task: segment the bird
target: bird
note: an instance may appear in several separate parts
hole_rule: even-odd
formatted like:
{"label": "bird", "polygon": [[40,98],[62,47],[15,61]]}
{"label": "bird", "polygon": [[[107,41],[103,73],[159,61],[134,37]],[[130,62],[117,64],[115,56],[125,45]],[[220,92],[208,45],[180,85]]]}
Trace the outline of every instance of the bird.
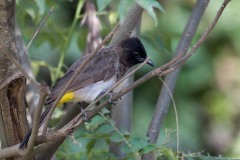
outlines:
{"label": "bird", "polygon": [[[59,101],[58,106],[62,104],[70,101],[77,102],[85,102],[89,103],[93,101],[100,95],[107,91],[119,80],[123,77],[130,68],[145,61],[147,58],[147,54],[145,49],[142,43],[139,38],[135,37],[130,37],[122,41],[114,46],[110,46],[101,48],[96,54],[86,65],[83,69],[77,76],[73,82],[68,86],[66,92]],[[42,125],[46,117],[51,109],[52,105],[64,88],[66,83],[68,82],[76,71],[79,66],[88,58],[89,54],[87,54],[72,64],[63,77],[58,80],[55,86],[51,89],[50,93],[45,101],[44,105],[48,107],[46,109],[43,113],[40,118],[39,127]],[[19,146],[19,149],[26,148],[29,139],[33,129],[30,129],[23,139]],[[153,62],[149,59],[146,63],[154,68]],[[121,85],[122,89],[125,85]]]}

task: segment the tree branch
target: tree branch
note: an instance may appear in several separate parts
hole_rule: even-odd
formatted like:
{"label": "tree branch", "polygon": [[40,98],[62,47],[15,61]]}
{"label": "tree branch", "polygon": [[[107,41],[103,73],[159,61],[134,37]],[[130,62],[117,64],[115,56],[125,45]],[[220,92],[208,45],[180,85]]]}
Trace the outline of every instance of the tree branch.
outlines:
{"label": "tree branch", "polygon": [[32,150],[35,144],[35,141],[38,134],[39,124],[41,112],[44,105],[45,100],[47,95],[48,95],[49,91],[48,86],[44,83],[42,84],[41,85],[40,92],[40,96],[37,107],[34,113],[33,125],[32,129],[32,133],[29,140],[27,147],[25,150],[20,150],[21,155],[25,156],[25,155],[29,154]]}
{"label": "tree branch", "polygon": [[[119,26],[118,23],[114,28],[105,38],[98,46],[93,52],[94,53],[89,54],[89,55],[86,60],[87,61],[85,61],[78,67],[73,75],[64,87],[62,91],[60,93],[58,97],[54,102],[52,106],[51,110],[50,110],[45,122],[47,123],[45,124],[48,124],[48,122],[50,119],[52,114],[60,100],[67,90],[68,86],[72,83],[77,76],[86,65],[95,55],[100,48],[102,48],[102,47],[113,35],[117,30]],[[43,130],[45,131],[42,131],[46,133],[47,126],[48,125],[46,125]]]}
{"label": "tree branch", "polygon": [[134,3],[133,7],[130,10],[128,14],[123,22],[119,28],[119,29],[114,35],[109,45],[111,46],[114,45],[118,44],[118,43],[127,38],[130,36],[139,19],[140,18],[143,11],[143,10],[138,4]]}
{"label": "tree branch", "polygon": [[84,16],[84,17],[81,23],[86,23],[88,30],[87,38],[87,42],[85,52],[85,54],[88,54],[92,52],[98,45],[102,40],[100,34],[101,23],[96,14],[96,8],[94,2],[92,0],[88,0],[87,2],[86,0],[85,9],[86,10]]}
{"label": "tree branch", "polygon": [[[152,143],[156,143],[157,140],[159,135],[162,124],[166,114],[167,114],[171,99],[171,97],[169,93],[170,90],[171,94],[174,90],[178,75],[179,75],[181,69],[180,65],[175,71],[170,74],[166,76],[164,82],[167,85],[163,85],[161,90],[155,110],[147,132],[147,137],[149,138],[149,142]],[[185,55],[186,52],[189,47],[197,29],[198,25],[205,10],[208,4],[209,0],[198,0],[186,25],[180,41],[175,52],[175,57],[179,55]],[[153,159],[154,154],[150,153],[143,156],[143,159],[147,160],[149,159]],[[179,60],[181,59],[180,57]],[[177,149],[178,151],[178,146]]]}
{"label": "tree branch", "polygon": [[[92,106],[96,104],[115,88],[125,80],[135,73],[138,70],[146,64],[149,59],[148,57],[144,62],[135,69],[128,74],[117,82],[117,83],[102,95],[97,99],[94,101],[77,116],[70,122],[62,128],[60,130],[63,132],[67,131],[67,130],[71,132],[72,131],[76,128],[81,125],[83,121],[82,122],[81,118],[85,112],[87,112]],[[103,107],[101,103],[100,105],[95,107],[94,110],[91,110],[91,113],[87,114],[89,115],[89,118],[91,118],[100,111],[108,104],[110,103],[106,102],[103,104],[105,104]],[[111,98],[112,101],[118,101],[116,100],[120,98],[124,95],[122,95],[117,98]],[[125,95],[127,93],[126,91]],[[118,95],[117,93],[116,95]]]}

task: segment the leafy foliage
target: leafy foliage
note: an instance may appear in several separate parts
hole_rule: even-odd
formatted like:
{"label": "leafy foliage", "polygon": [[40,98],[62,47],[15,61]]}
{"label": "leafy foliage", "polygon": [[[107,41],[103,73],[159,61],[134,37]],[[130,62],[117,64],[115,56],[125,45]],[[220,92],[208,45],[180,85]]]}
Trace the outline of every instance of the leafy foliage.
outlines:
{"label": "leafy foliage", "polygon": [[[116,159],[118,158],[108,152],[108,148],[110,140],[114,142],[121,143],[126,142],[122,147],[122,151],[127,155],[124,159],[133,159],[149,152],[154,151],[161,155],[166,155],[170,156],[169,152],[167,152],[168,149],[164,147],[158,147],[154,144],[149,143],[145,140],[138,137],[130,137],[129,133],[123,134],[122,132],[116,131],[116,129],[109,121],[110,119],[106,116],[101,117],[100,115],[93,118],[91,123],[86,124],[86,129],[83,133],[82,129],[75,134],[75,138],[81,145],[79,146],[80,152],[75,155],[73,155],[80,158],[87,157],[90,159],[105,159],[103,160],[112,159]],[[66,143],[70,143],[68,140],[61,148],[58,155],[60,159],[65,159],[70,155],[61,154],[61,152],[74,152],[69,150],[69,148],[65,148]],[[84,145],[80,142],[84,142],[85,147]],[[174,154],[171,156],[174,157]]]}
{"label": "leafy foliage", "polygon": [[[147,11],[147,12],[153,19],[155,23],[155,25],[157,25],[157,21],[156,14],[154,10],[155,7],[163,12],[164,12],[164,10],[160,4],[160,3],[155,0],[122,0],[118,2],[117,8],[118,12],[117,12],[119,16],[120,20],[121,21],[122,21],[128,12],[128,11],[134,2],[136,2],[138,4]],[[104,10],[113,0],[97,0],[98,11],[100,12]]]}
{"label": "leafy foliage", "polygon": [[156,8],[162,11],[163,12],[165,12],[161,5],[155,0],[137,0],[139,1],[135,1],[142,7],[143,7],[154,20],[155,24],[156,27],[157,25],[157,19],[156,14],[154,10],[154,8]]}
{"label": "leafy foliage", "polygon": [[111,0],[97,0],[96,2],[98,7],[98,11],[102,11],[113,1]]}

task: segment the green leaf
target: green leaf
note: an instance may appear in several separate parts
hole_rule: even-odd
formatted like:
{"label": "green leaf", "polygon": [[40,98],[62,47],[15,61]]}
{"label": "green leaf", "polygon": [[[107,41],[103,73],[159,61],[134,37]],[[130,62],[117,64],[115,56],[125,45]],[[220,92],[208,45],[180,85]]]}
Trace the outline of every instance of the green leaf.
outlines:
{"label": "green leaf", "polygon": [[144,147],[141,151],[141,154],[145,154],[153,151],[157,149],[157,148],[155,144],[148,144],[148,145]]}
{"label": "green leaf", "polygon": [[131,142],[132,149],[135,153],[136,152],[145,147],[148,143],[144,140],[141,139],[137,137],[133,137],[135,138],[132,138],[130,144]]}
{"label": "green leaf", "polygon": [[133,3],[133,0],[121,0],[118,5],[118,11],[120,22],[122,22],[126,16],[129,10]]}
{"label": "green leaf", "polygon": [[105,133],[103,134],[109,133],[114,130],[112,126],[108,124],[103,124],[105,125],[100,126],[97,131],[97,133]]}
{"label": "green leaf", "polygon": [[85,126],[87,130],[92,131],[96,130],[100,125],[104,124],[105,120],[102,116],[96,115],[98,116],[93,117],[91,122],[89,123],[85,123]]}
{"label": "green leaf", "polygon": [[101,11],[105,9],[112,1],[113,0],[97,0],[97,3],[98,11]]}
{"label": "green leaf", "polygon": [[163,154],[159,157],[162,157],[162,160],[164,158],[168,159],[177,160],[177,158],[175,154],[172,149],[164,147],[160,149],[160,152]]}
{"label": "green leaf", "polygon": [[155,8],[159,9],[160,10],[165,13],[164,9],[162,7],[159,2],[158,2],[155,0],[136,0],[136,3],[146,10],[149,15],[154,19],[155,25],[156,27],[157,23],[157,20],[156,15],[154,9]]}
{"label": "green leaf", "polygon": [[33,20],[34,18],[35,20],[36,16],[35,12],[33,8],[27,8],[26,11],[30,16]]}
{"label": "green leaf", "polygon": [[96,144],[96,139],[93,139],[89,141],[86,146],[87,151],[87,155],[89,155],[92,150],[93,149],[95,144]]}
{"label": "green leaf", "polygon": [[102,114],[106,115],[104,114],[109,114],[110,112],[110,110],[106,108],[104,108],[101,110]]}
{"label": "green leaf", "polygon": [[45,13],[46,7],[46,0],[35,0],[35,2],[37,5],[39,9],[39,14],[42,15]]}
{"label": "green leaf", "polygon": [[[38,14],[38,7],[37,7],[35,2],[33,1],[27,1],[19,0],[21,1],[17,1],[17,5],[19,6],[17,6],[22,13],[21,14],[22,17],[26,12],[33,20],[38,16],[37,12]],[[22,7],[19,7],[20,6]]]}
{"label": "green leaf", "polygon": [[122,127],[121,132],[124,136],[125,137],[131,136],[130,135],[129,131],[125,128],[123,128]]}
{"label": "green leaf", "polygon": [[118,20],[118,13],[116,12],[110,12],[108,17],[109,21],[112,25],[116,24]]}
{"label": "green leaf", "polygon": [[122,136],[115,132],[116,133],[114,133],[110,136],[110,140],[113,142],[122,142],[123,140]]}
{"label": "green leaf", "polygon": [[102,116],[96,115],[97,116],[93,117],[91,122],[87,124],[90,126],[93,127],[97,127],[101,124],[105,122],[105,120]]}
{"label": "green leaf", "polygon": [[121,147],[121,151],[126,154],[128,154],[132,152],[130,148],[128,147],[130,146],[124,145]]}

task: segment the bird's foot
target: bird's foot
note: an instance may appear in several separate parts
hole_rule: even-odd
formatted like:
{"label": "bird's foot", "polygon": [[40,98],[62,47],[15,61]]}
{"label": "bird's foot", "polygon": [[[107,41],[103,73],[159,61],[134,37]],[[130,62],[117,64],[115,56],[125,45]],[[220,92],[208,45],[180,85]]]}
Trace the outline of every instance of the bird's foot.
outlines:
{"label": "bird's foot", "polygon": [[[107,95],[109,96],[108,103],[111,104],[116,105],[117,104],[117,100],[112,100],[113,98],[117,93],[111,92],[110,91]],[[98,95],[100,96],[104,95],[106,92],[102,92]],[[121,96],[119,99],[121,100]]]}
{"label": "bird's foot", "polygon": [[111,104],[116,105],[117,104],[117,100],[112,100],[113,98],[116,94],[116,93],[111,92],[107,94],[109,95],[108,103]]}
{"label": "bird's foot", "polygon": [[92,120],[89,115],[89,113],[92,111],[85,111],[81,117],[82,118],[84,122],[86,122],[90,123]]}
{"label": "bird's foot", "polygon": [[[92,111],[85,111],[81,117],[82,118],[84,122],[86,122],[90,123],[92,120],[89,115],[89,113]],[[84,109],[80,103],[78,103],[80,107],[80,111],[81,113],[85,110]]]}

